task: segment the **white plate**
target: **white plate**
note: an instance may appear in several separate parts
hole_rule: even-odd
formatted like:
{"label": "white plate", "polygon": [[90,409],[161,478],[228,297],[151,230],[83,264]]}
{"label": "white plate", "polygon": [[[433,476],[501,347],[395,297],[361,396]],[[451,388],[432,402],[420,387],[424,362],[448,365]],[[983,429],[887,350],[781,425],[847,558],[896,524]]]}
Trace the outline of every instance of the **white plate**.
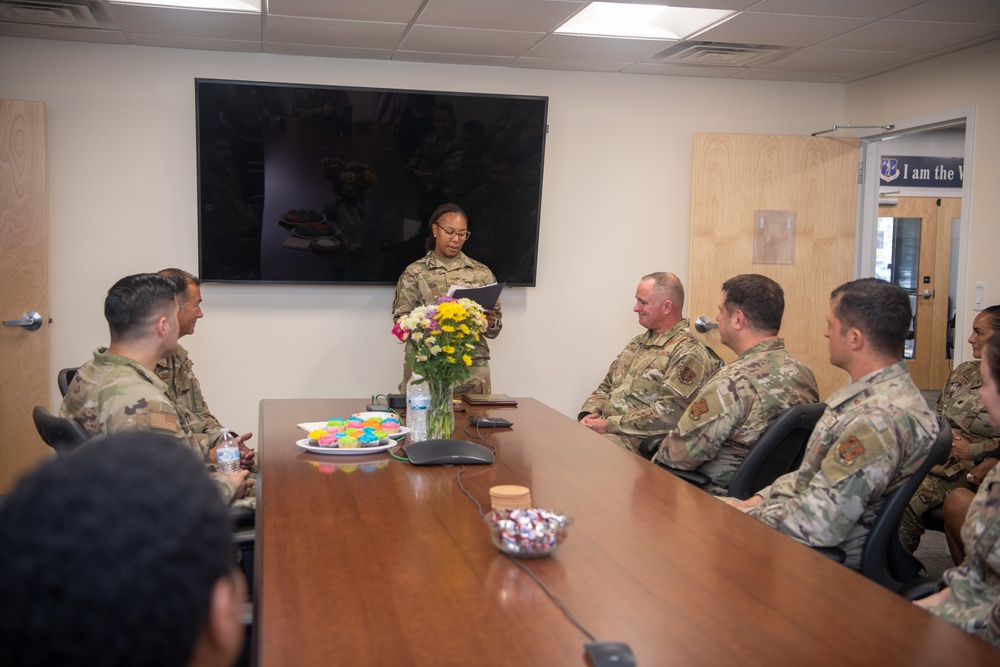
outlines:
{"label": "white plate", "polygon": [[345,455],[359,455],[377,453],[386,451],[400,444],[390,439],[387,444],[381,444],[374,447],[340,448],[322,447],[310,444],[310,439],[305,439],[297,440],[295,444],[301,448],[313,453],[322,454]]}
{"label": "white plate", "polygon": [[[297,424],[298,428],[308,433],[313,430],[321,429],[325,429],[327,421],[321,422],[310,422]],[[366,412],[364,413],[357,413],[351,417],[357,416],[363,420],[373,416],[377,417],[387,415],[397,417],[391,413],[384,413]],[[401,425],[399,431],[388,436],[394,439],[400,439],[412,430],[407,427]],[[364,418],[360,415],[366,415]]]}

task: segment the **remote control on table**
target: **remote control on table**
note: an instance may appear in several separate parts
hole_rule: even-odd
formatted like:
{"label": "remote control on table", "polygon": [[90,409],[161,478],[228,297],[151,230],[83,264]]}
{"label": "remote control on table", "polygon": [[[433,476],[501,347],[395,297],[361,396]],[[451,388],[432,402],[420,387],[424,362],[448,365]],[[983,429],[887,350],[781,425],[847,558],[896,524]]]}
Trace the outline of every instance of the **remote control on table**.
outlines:
{"label": "remote control on table", "polygon": [[506,428],[512,426],[512,422],[502,418],[478,416],[473,415],[469,417],[470,423],[480,428]]}

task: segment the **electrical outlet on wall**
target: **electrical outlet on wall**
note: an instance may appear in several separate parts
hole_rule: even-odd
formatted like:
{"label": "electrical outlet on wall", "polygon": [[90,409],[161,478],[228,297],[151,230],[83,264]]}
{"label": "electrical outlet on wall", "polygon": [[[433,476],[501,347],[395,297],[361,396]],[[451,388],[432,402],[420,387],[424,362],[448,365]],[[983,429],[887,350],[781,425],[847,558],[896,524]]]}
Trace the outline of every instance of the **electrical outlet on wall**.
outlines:
{"label": "electrical outlet on wall", "polygon": [[987,289],[987,282],[983,281],[976,281],[974,288],[974,302],[973,311],[980,311],[987,307],[988,300]]}

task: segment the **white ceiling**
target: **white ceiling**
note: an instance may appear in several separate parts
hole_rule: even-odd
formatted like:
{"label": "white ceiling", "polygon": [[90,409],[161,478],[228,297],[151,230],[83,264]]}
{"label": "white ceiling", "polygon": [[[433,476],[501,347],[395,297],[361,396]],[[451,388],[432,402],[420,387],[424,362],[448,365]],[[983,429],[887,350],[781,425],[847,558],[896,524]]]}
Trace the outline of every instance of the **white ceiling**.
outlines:
{"label": "white ceiling", "polygon": [[589,4],[591,0],[262,0],[262,14],[211,12],[124,4],[102,0],[0,0],[0,35],[164,47],[526,68],[822,82],[850,82],[1000,37],[1000,0],[629,0],[635,2],[733,10],[736,15],[681,41],[573,36],[553,33],[560,24]]}

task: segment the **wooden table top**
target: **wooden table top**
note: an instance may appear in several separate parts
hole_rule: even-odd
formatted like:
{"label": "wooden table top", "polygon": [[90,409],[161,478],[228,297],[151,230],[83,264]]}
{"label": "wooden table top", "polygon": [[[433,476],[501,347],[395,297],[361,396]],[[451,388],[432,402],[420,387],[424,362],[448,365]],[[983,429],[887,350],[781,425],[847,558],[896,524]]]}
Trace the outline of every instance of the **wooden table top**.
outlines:
{"label": "wooden table top", "polygon": [[[456,413],[457,437],[477,441],[461,432],[469,413],[505,417],[515,424],[489,437],[497,451],[495,465],[466,467],[461,482],[487,511],[490,486],[515,483],[529,488],[535,505],[563,511],[575,518],[565,542],[553,557],[524,561],[598,640],[627,642],[641,665],[1000,665],[1000,652],[858,575],[748,517],[533,399],[520,399],[518,408],[476,408]],[[383,453],[357,456],[311,454],[293,444],[305,434],[294,425],[364,411],[365,399],[261,400],[255,589],[255,656],[261,667],[352,665],[589,665],[583,648],[588,639],[524,572],[494,547],[476,507],[455,482],[459,467],[416,467]]]}

